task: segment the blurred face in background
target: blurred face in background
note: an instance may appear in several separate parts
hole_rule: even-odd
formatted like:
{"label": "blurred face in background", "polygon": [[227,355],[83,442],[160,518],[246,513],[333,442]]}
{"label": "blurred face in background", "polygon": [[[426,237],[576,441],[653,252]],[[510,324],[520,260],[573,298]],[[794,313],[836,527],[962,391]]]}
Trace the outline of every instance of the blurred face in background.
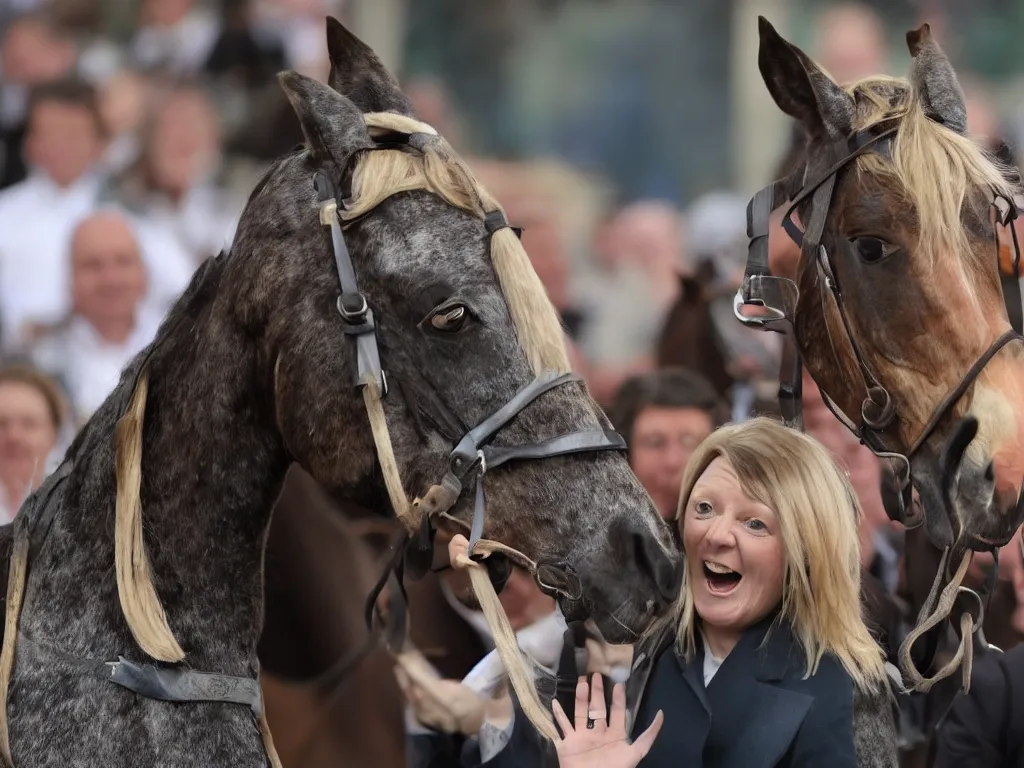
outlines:
{"label": "blurred face in background", "polygon": [[69,186],[83,176],[99,159],[102,153],[103,143],[95,114],[83,105],[55,100],[47,100],[36,103],[30,115],[26,144],[26,151],[30,163],[43,171],[53,182],[62,187]]}
{"label": "blurred face in background", "polygon": [[182,195],[205,178],[217,164],[219,153],[219,128],[213,108],[201,93],[189,91],[179,91],[164,99],[149,137],[147,151],[152,181],[155,186],[173,197]]}
{"label": "blurred face in background", "polygon": [[599,244],[597,250],[608,267],[620,269],[629,267],[658,272],[675,269],[681,263],[685,244],[682,217],[671,204],[655,201],[643,201],[626,206],[612,220],[601,225],[598,236],[604,241]]}
{"label": "blurred face in background", "polygon": [[74,311],[100,330],[110,327],[131,328],[134,323],[136,310],[146,292],[146,276],[138,245],[129,227],[123,218],[113,213],[102,213],[86,219],[77,228],[72,239],[72,299]]}
{"label": "blurred face in background", "polygon": [[130,133],[138,129],[142,122],[146,106],[146,80],[141,76],[132,72],[122,71],[111,77],[102,90],[100,101],[101,118],[109,135],[118,136]]}
{"label": "blurred face in background", "polygon": [[695,449],[713,430],[713,420],[709,414],[696,408],[665,407],[648,405],[638,413],[633,423],[629,459],[632,470],[652,498],[665,520],[675,519],[683,471]]}
{"label": "blurred face in background", "polygon": [[194,4],[193,0],[144,0],[141,7],[139,21],[141,26],[162,27],[172,27],[182,21],[187,14],[191,11]]}
{"label": "blurred face in background", "polygon": [[45,25],[33,19],[24,19],[11,25],[3,36],[0,51],[0,63],[6,83],[29,86],[57,79],[69,72],[74,62],[75,54],[74,47],[68,42],[60,39]]}
{"label": "blurred face in background", "polygon": [[505,207],[510,225],[523,227],[522,242],[534,269],[540,279],[556,309],[564,310],[569,302],[568,286],[569,282],[568,266],[560,229],[556,218],[535,201],[521,197],[512,199]]}
{"label": "blurred face in background", "polygon": [[[27,494],[41,482],[44,476],[47,457],[56,445],[57,429],[47,400],[39,389],[28,383],[17,381],[1,381],[0,386],[0,480],[9,493]],[[15,498],[8,501],[20,504],[24,498]]]}
{"label": "blurred face in background", "polygon": [[857,80],[886,72],[887,55],[884,28],[878,16],[873,10],[858,3],[841,3],[829,8],[820,18],[817,26],[816,45],[818,52],[815,58],[840,84],[852,83]]}

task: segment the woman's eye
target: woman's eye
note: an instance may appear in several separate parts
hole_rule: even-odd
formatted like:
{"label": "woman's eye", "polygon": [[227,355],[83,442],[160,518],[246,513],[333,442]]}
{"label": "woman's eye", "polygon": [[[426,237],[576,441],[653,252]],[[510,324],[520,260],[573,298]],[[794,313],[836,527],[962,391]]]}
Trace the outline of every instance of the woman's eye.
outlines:
{"label": "woman's eye", "polygon": [[461,329],[465,323],[468,313],[465,306],[461,305],[457,305],[448,307],[432,315],[430,319],[431,325],[437,330],[444,332],[455,332]]}
{"label": "woman's eye", "polygon": [[869,263],[876,262],[898,251],[898,247],[879,238],[873,237],[859,237],[853,239],[852,242],[857,249],[860,257],[864,262]]}
{"label": "woman's eye", "polygon": [[756,532],[767,532],[768,528],[761,520],[752,518],[747,521],[747,527]]}
{"label": "woman's eye", "polygon": [[713,507],[709,502],[705,501],[698,501],[695,505],[695,510],[698,515],[705,515],[709,514],[713,512]]}

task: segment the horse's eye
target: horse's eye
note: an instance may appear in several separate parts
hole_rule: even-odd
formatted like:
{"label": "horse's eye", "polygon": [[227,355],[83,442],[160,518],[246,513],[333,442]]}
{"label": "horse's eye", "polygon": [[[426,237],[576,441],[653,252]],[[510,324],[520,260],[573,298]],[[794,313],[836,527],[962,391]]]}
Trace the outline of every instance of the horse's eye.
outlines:
{"label": "horse's eye", "polygon": [[456,305],[450,306],[432,315],[430,319],[431,324],[435,329],[445,332],[455,332],[461,329],[465,323],[468,314],[464,305]]}
{"label": "horse's eye", "polygon": [[879,238],[873,237],[859,237],[853,239],[853,243],[857,249],[860,257],[864,262],[869,263],[876,262],[894,253],[899,250],[898,246],[893,245]]}

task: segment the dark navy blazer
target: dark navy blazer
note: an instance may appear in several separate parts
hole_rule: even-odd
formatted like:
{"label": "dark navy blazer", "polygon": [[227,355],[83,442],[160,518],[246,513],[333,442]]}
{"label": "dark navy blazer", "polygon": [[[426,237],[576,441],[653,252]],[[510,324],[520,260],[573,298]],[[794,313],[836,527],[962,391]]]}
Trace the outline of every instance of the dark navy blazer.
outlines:
{"label": "dark navy blazer", "polygon": [[[785,622],[772,623],[771,616],[746,631],[706,688],[703,681],[703,649],[699,649],[690,663],[676,655],[673,627],[634,648],[634,664],[626,689],[632,739],[647,729],[657,710],[662,708],[666,720],[649,754],[640,762],[640,768],[855,768],[896,765],[897,756],[892,709],[881,696],[882,705],[867,712],[862,704],[858,711],[860,733],[857,740],[862,755],[855,746],[855,709],[853,681],[836,658],[826,654],[814,675],[804,680],[805,654]],[[486,764],[484,768],[531,768],[557,766],[553,748],[543,743],[517,707],[514,732],[508,745]],[[414,737],[409,764],[418,768],[475,768],[480,765],[478,752],[470,741],[449,761],[416,760],[415,754],[433,753],[445,737]],[[560,678],[575,680],[575,669],[560,671]]]}
{"label": "dark navy blazer", "polygon": [[835,657],[825,656],[813,676],[804,680],[805,655],[784,621],[770,627],[771,617],[746,631],[705,688],[702,648],[689,663],[677,654],[672,636],[664,637],[656,651],[657,659],[646,676],[639,673],[645,660],[638,655],[626,698],[634,715],[631,733],[634,738],[647,728],[659,708],[664,712],[665,722],[649,754],[640,765],[644,768],[667,768],[671,766],[714,766],[718,768],[764,768],[808,766],[857,767],[853,733],[853,681]]}

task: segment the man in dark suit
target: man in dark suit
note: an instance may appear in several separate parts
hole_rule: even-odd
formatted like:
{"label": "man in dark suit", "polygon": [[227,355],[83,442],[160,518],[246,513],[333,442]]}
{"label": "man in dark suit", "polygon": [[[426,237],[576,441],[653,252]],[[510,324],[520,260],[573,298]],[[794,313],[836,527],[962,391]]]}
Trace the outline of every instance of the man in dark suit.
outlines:
{"label": "man in dark suit", "polygon": [[936,741],[934,768],[1024,768],[1024,645],[1019,645],[1004,654],[990,653],[976,661],[973,668],[970,693],[958,697],[937,734]]}

